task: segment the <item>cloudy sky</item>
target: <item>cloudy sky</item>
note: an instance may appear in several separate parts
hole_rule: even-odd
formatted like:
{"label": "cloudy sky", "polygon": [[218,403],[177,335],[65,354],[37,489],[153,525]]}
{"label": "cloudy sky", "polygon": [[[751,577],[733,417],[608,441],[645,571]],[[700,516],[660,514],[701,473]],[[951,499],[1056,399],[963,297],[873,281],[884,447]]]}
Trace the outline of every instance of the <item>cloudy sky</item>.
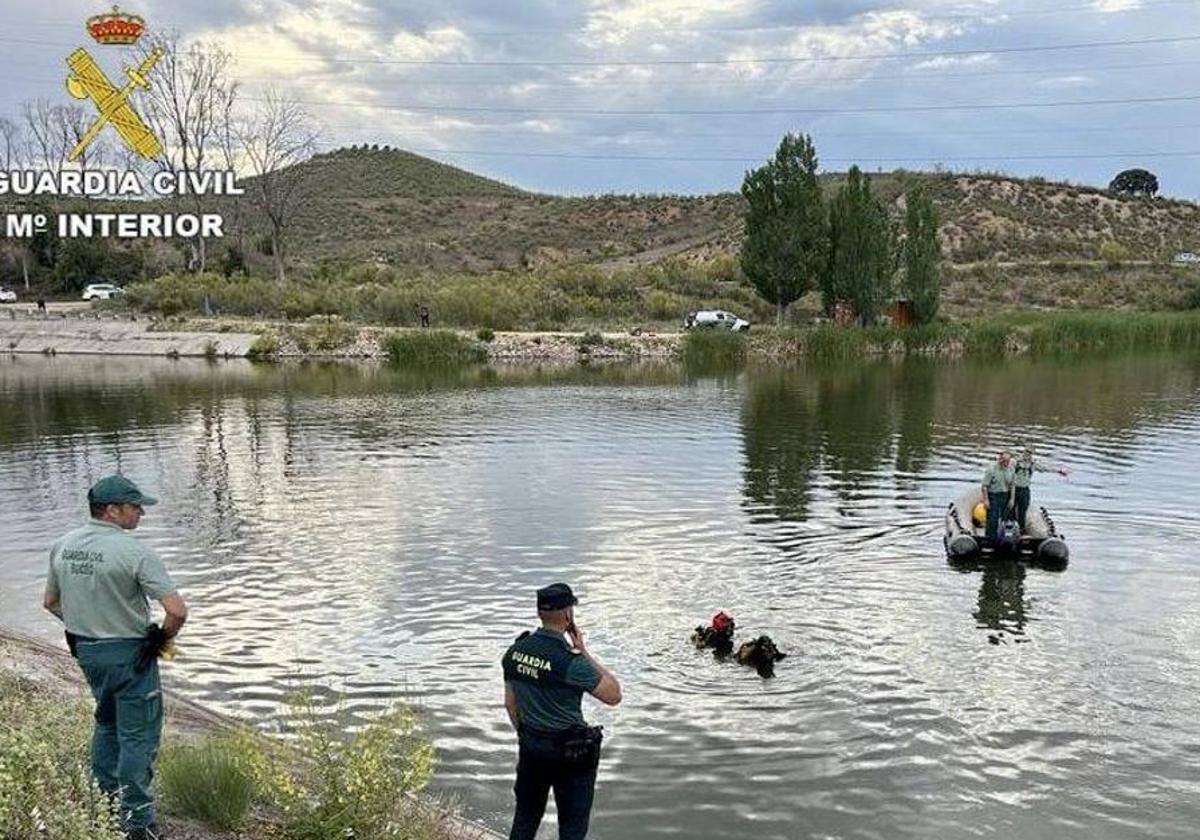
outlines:
{"label": "cloudy sky", "polygon": [[[785,130],[809,131],[816,140],[824,168],[911,169],[997,170],[1104,185],[1119,169],[1142,165],[1158,173],[1165,194],[1200,199],[1200,0],[581,0],[320,0],[216,0],[186,4],[173,0],[129,0],[126,7],[189,38],[216,40],[232,53],[248,100],[270,83],[304,102],[322,126],[324,146],[377,143],[404,147],[530,188],[563,193],[612,191],[696,193],[737,188],[744,170],[769,155]],[[0,115],[15,117],[22,101],[39,97],[63,100],[64,57],[72,47],[88,44],[82,21],[110,4],[85,0],[0,0],[5,85],[0,86]],[[94,52],[113,73],[119,60],[96,45]]]}

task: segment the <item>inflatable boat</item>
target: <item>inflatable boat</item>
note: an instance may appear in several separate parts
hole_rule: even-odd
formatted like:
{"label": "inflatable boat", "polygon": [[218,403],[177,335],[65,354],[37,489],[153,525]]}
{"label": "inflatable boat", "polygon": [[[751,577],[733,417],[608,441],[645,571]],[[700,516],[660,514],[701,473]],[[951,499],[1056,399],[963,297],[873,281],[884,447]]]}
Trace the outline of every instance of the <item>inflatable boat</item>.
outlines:
{"label": "inflatable boat", "polygon": [[1024,533],[1020,533],[1012,522],[994,538],[985,537],[985,523],[973,516],[981,499],[979,486],[975,486],[963,493],[949,505],[945,517],[945,534],[944,541],[948,559],[952,561],[970,561],[985,556],[1011,556],[1040,563],[1050,567],[1063,567],[1068,563],[1069,551],[1065,539],[1057,530],[1051,517],[1044,507],[1030,508],[1027,513]]}

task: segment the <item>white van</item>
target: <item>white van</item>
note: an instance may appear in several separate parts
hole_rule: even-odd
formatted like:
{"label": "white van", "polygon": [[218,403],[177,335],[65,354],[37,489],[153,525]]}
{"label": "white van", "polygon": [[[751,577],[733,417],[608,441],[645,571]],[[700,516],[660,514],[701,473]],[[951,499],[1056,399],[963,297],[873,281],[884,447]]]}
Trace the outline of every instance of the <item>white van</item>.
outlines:
{"label": "white van", "polygon": [[97,300],[108,300],[118,295],[123,294],[123,289],[113,284],[105,283],[99,284],[91,284],[85,287],[82,294],[82,299],[86,301]]}
{"label": "white van", "polygon": [[715,310],[703,310],[690,313],[685,317],[684,329],[703,328],[715,328],[726,329],[737,332],[746,331],[751,327],[749,322],[727,311]]}

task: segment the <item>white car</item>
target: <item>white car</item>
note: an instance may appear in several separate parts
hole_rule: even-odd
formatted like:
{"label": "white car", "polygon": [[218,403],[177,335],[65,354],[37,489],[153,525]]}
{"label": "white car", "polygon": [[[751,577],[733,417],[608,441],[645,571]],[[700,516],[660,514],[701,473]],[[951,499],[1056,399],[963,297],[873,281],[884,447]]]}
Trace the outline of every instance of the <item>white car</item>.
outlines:
{"label": "white car", "polygon": [[14,291],[0,287],[0,303],[15,303],[18,299],[17,295]]}
{"label": "white car", "polygon": [[124,290],[113,284],[91,284],[85,287],[82,294],[82,299],[86,301],[97,300],[108,300],[115,296],[122,294]]}
{"label": "white car", "polygon": [[1189,252],[1183,252],[1175,255],[1174,260],[1173,261],[1177,264],[1191,264],[1200,263],[1200,254],[1197,254]]}
{"label": "white car", "polygon": [[727,311],[713,310],[701,310],[693,313],[689,313],[684,322],[685,329],[702,328],[720,328],[738,332],[749,330],[750,326],[749,322]]}

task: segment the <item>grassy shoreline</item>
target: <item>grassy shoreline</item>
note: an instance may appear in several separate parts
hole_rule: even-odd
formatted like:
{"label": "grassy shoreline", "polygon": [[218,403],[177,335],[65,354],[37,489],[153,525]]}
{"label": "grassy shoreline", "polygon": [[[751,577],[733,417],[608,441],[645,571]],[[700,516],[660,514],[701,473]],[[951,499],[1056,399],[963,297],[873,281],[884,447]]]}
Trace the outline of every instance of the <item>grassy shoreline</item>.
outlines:
{"label": "grassy shoreline", "polygon": [[[462,820],[418,794],[432,769],[433,747],[421,737],[416,718],[402,706],[382,715],[348,741],[330,724],[307,718],[299,721],[296,739],[285,741],[261,735],[238,721],[217,715],[166,690],[167,710],[157,776],[160,812],[170,836],[184,840],[290,840],[351,835],[366,840],[488,840],[497,835]],[[0,628],[0,757],[0,837],[48,836],[68,840],[120,840],[106,797],[90,784],[88,762],[92,704],[76,664],[58,648]]]}
{"label": "grassy shoreline", "polygon": [[[1142,350],[1184,350],[1200,347],[1200,309],[1169,312],[1109,311],[1019,311],[963,320],[943,320],[921,327],[838,327],[828,324],[804,327],[757,326],[744,335],[712,331],[675,332],[641,328],[617,331],[516,331],[398,328],[345,321],[335,316],[318,316],[299,322],[221,317],[187,319],[181,316],[134,325],[94,324],[98,314],[121,320],[120,310],[106,313],[89,312],[71,319],[0,321],[0,339],[13,352],[70,352],[103,355],[201,355],[195,348],[210,348],[209,358],[244,355],[257,360],[310,359],[380,359],[411,368],[517,362],[566,364],[605,361],[673,361],[691,365],[734,362],[785,363],[802,360],[837,361],[910,355],[945,356],[1120,352]],[[163,340],[143,341],[158,334]],[[145,348],[166,347],[166,352]]]}

